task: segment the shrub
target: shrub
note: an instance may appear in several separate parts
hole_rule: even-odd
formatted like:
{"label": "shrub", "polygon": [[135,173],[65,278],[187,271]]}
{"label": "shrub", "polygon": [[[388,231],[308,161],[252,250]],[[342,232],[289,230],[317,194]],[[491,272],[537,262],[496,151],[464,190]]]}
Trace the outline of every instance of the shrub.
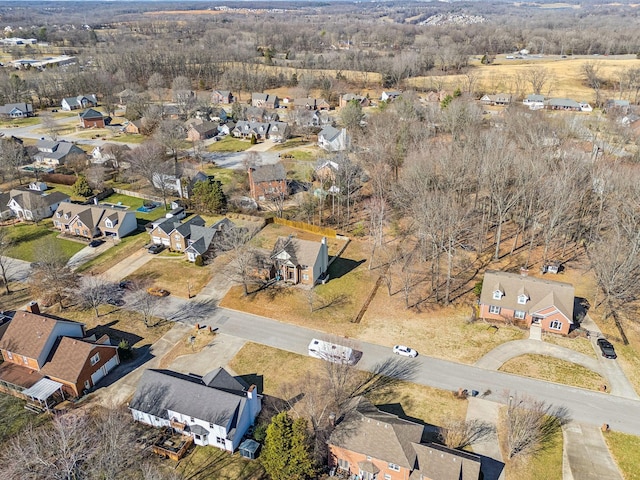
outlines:
{"label": "shrub", "polygon": [[119,342],[118,347],[118,354],[121,360],[128,360],[132,358],[133,357],[133,353],[131,348],[127,340],[123,339]]}
{"label": "shrub", "polygon": [[204,265],[204,263],[203,259],[201,255],[198,255],[195,260],[195,265],[200,267]]}

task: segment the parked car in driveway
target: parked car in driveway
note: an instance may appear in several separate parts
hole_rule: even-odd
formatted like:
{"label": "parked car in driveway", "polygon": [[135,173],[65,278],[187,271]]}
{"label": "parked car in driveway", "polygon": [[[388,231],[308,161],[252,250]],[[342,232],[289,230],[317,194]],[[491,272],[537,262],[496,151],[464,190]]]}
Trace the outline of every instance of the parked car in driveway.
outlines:
{"label": "parked car in driveway", "polygon": [[160,244],[155,244],[148,248],[148,252],[152,254],[157,254],[161,252],[165,248],[164,245]]}
{"label": "parked car in driveway", "polygon": [[398,355],[409,357],[413,357],[411,358],[417,357],[418,353],[417,351],[409,347],[402,345],[395,345],[393,348],[393,353],[394,353]]}
{"label": "parked car in driveway", "polygon": [[94,240],[93,240],[87,245],[90,247],[94,248],[99,246],[103,244],[104,242],[104,240],[96,239]]}
{"label": "parked car in driveway", "polygon": [[609,341],[603,338],[598,338],[597,343],[601,351],[603,357],[611,359],[616,359],[617,355],[613,346]]}

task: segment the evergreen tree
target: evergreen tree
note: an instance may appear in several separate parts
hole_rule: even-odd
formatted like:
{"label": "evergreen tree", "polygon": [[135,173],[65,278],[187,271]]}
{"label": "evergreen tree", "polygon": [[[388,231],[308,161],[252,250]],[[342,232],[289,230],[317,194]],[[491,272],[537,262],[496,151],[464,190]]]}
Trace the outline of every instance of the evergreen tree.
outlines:
{"label": "evergreen tree", "polygon": [[227,199],[222,188],[221,182],[211,178],[205,181],[199,181],[195,183],[191,197],[195,208],[199,211],[207,213],[219,213],[226,210],[227,203]]}
{"label": "evergreen tree", "polygon": [[90,185],[85,176],[80,175],[72,187],[73,194],[77,196],[88,197],[92,195],[93,191]]}
{"label": "evergreen tree", "polygon": [[293,421],[286,412],[281,412],[273,418],[267,429],[265,444],[260,458],[265,470],[272,480],[303,480],[312,476],[315,472],[314,463],[311,455],[306,420],[300,418]]}

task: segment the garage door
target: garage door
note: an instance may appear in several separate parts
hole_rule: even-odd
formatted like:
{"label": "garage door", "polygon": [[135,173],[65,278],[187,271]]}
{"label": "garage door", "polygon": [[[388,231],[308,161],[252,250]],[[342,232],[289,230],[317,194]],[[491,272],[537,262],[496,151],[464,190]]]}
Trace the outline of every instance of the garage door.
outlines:
{"label": "garage door", "polygon": [[156,236],[153,236],[152,239],[153,243],[156,244],[161,244],[161,238]]}
{"label": "garage door", "polygon": [[114,368],[118,363],[118,359],[116,355],[104,365],[97,371],[91,375],[92,384],[94,385],[98,382]]}
{"label": "garage door", "polygon": [[162,244],[166,246],[169,246],[170,244],[170,240],[167,238],[162,238]]}
{"label": "garage door", "polygon": [[91,380],[93,385],[94,385],[105,376],[103,375],[105,375],[102,368],[101,368],[93,374],[91,376]]}

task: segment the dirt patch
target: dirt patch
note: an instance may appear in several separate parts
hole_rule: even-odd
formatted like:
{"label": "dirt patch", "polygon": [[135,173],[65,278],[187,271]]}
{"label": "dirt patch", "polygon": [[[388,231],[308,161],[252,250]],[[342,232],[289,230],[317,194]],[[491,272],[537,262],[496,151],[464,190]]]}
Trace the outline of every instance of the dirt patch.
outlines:
{"label": "dirt patch", "polygon": [[137,270],[127,279],[147,282],[155,287],[167,290],[173,295],[185,298],[190,298],[199,293],[202,289],[211,279],[213,275],[212,269],[205,267],[199,267],[192,263],[185,260],[184,254],[175,257],[162,255],[160,258],[155,258],[150,261]]}

